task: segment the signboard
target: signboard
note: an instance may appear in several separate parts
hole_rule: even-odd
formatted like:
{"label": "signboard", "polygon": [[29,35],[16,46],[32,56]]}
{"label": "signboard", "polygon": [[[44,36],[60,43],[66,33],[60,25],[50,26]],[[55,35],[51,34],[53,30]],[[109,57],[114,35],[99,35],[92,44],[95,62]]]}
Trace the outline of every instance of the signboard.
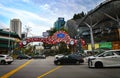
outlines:
{"label": "signboard", "polygon": [[[94,43],[95,49],[99,48],[99,44],[96,43],[95,45]],[[88,44],[88,50],[93,50],[91,48],[91,44]]]}
{"label": "signboard", "polygon": [[112,49],[112,43],[110,42],[103,42],[99,44],[99,48],[105,48]]}
{"label": "signboard", "polygon": [[60,38],[64,38],[65,36],[65,34],[61,33],[57,34],[57,37]]}
{"label": "signboard", "polygon": [[43,36],[46,37],[49,35],[48,32],[43,32]]}

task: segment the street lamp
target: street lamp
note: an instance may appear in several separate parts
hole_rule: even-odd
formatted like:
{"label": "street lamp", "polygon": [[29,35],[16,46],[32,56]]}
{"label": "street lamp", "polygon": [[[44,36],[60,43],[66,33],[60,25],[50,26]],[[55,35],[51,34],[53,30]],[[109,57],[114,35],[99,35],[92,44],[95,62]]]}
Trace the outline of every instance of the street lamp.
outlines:
{"label": "street lamp", "polygon": [[[86,25],[87,26],[89,27],[90,31],[91,43],[91,47],[93,54],[94,52],[95,47],[94,44],[94,40],[93,36],[92,25],[91,27],[88,23],[84,22]],[[95,26],[95,25],[94,24],[94,26]]]}
{"label": "street lamp", "polygon": [[78,27],[77,31],[78,35],[77,33],[76,38],[78,40],[76,48],[78,52],[81,52],[82,50],[80,38],[80,33],[81,35],[80,30]]}

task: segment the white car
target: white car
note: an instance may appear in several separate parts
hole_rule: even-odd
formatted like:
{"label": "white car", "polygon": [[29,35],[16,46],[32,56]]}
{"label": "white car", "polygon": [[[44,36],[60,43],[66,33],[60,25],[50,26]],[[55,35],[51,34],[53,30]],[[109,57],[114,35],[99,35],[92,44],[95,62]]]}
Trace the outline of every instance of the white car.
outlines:
{"label": "white car", "polygon": [[13,58],[11,56],[3,54],[0,54],[0,64],[7,64],[5,63],[10,64],[13,62]]}
{"label": "white car", "polygon": [[120,66],[120,50],[108,50],[110,51],[106,51],[96,56],[92,57],[88,59],[88,67],[94,67],[98,68],[105,67],[111,67]]}

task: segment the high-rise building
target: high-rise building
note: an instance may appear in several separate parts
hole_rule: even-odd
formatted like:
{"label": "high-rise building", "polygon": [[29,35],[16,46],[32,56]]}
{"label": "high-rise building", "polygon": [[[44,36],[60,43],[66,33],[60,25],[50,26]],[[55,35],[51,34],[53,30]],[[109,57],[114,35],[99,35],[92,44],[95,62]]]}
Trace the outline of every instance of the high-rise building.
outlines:
{"label": "high-rise building", "polygon": [[63,17],[59,17],[57,21],[54,23],[54,27],[58,30],[63,27],[64,27],[65,23],[64,18]]}
{"label": "high-rise building", "polygon": [[10,30],[18,34],[21,39],[22,26],[22,21],[21,23],[20,19],[11,19],[10,22]]}

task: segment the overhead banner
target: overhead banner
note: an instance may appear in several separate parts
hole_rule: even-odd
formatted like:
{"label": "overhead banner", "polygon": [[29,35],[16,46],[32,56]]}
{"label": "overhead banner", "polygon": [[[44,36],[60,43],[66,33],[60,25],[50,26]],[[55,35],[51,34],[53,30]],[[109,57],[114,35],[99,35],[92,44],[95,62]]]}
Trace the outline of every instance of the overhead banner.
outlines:
{"label": "overhead banner", "polygon": [[70,38],[70,36],[64,31],[61,30],[56,32],[51,36],[41,38],[43,37],[36,37],[26,38],[23,42],[22,40],[19,44],[21,48],[22,47],[26,45],[31,42],[43,42],[49,44],[56,44],[60,42],[63,42],[67,44],[67,45],[71,44],[72,45],[76,45],[77,44],[77,40],[76,40],[72,38]]}

